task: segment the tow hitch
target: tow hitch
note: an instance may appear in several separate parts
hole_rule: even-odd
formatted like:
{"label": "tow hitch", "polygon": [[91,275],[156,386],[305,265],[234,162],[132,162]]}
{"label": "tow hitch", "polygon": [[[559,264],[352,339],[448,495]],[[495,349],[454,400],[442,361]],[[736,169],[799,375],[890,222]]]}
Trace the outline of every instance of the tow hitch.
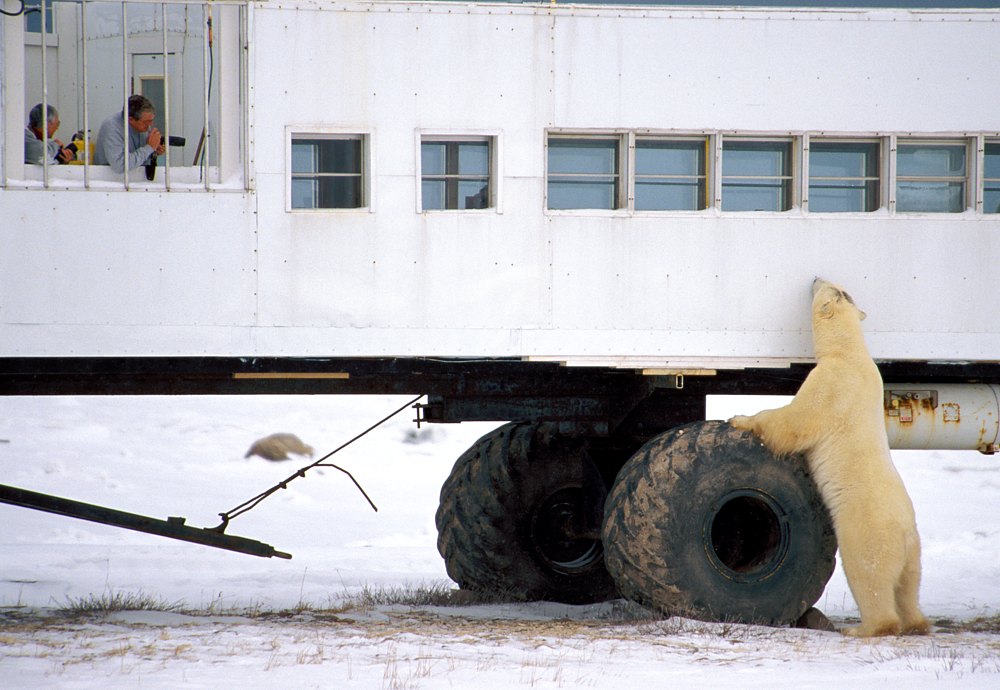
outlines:
{"label": "tow hitch", "polygon": [[265,543],[242,537],[224,534],[220,528],[199,528],[187,526],[183,517],[169,517],[163,520],[9,486],[0,484],[0,502],[94,522],[256,556],[268,558],[273,557],[292,559],[291,554],[279,551]]}
{"label": "tow hitch", "polygon": [[419,415],[419,408],[416,404],[423,395],[415,398],[318,460],[296,471],[285,479],[227,512],[219,513],[222,522],[214,528],[199,528],[187,526],[183,517],[169,517],[163,520],[0,484],[0,502],[89,521],[261,557],[291,559],[292,554],[278,551],[268,544],[247,538],[224,534],[231,520],[251,510],[279,490],[286,489],[291,481],[305,476],[308,470],[318,467],[334,468],[348,476],[374,510],[378,510],[368,495],[349,471],[326,460],[372,431],[408,407],[416,407]]}

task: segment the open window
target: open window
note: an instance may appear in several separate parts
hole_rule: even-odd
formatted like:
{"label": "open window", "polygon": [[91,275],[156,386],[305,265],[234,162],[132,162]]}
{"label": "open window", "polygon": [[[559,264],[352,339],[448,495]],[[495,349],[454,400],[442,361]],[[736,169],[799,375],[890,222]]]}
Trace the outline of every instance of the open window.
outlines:
{"label": "open window", "polygon": [[[5,79],[24,88],[5,89],[6,106],[11,110],[5,124],[5,141],[18,142],[4,148],[4,182],[7,186],[167,189],[246,188],[244,112],[245,7],[239,3],[165,0],[157,2],[34,0],[39,10],[4,22],[3,61]],[[101,125],[111,117],[121,118],[121,128],[127,127],[126,102],[133,93],[147,97],[156,111],[153,125],[162,135],[167,147],[150,168],[151,159],[119,173],[95,162],[94,154]],[[18,114],[24,129],[31,109],[42,102],[57,109],[61,125],[53,137],[75,147],[75,160],[65,166],[46,158],[40,166],[24,162],[24,149],[12,134]]]}

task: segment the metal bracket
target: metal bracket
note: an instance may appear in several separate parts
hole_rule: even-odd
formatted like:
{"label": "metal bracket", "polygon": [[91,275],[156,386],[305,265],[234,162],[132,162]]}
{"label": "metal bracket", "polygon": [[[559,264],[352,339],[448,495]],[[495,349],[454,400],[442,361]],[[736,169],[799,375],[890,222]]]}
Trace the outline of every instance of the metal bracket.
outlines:
{"label": "metal bracket", "polygon": [[884,406],[887,411],[887,415],[891,417],[897,417],[900,423],[909,423],[913,422],[914,410],[919,406],[934,409],[938,408],[938,390],[895,390],[887,389],[884,393]]}

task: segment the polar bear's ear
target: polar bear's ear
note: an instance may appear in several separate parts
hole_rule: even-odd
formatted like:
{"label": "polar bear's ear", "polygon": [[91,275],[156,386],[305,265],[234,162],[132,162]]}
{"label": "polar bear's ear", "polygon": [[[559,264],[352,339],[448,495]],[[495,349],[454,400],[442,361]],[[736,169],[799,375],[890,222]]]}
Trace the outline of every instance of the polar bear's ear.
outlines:
{"label": "polar bear's ear", "polygon": [[833,302],[832,300],[827,300],[820,305],[818,309],[818,316],[823,319],[829,319],[834,315]]}
{"label": "polar bear's ear", "polygon": [[865,320],[867,316],[865,312],[859,309],[858,310],[859,318],[860,322]]}

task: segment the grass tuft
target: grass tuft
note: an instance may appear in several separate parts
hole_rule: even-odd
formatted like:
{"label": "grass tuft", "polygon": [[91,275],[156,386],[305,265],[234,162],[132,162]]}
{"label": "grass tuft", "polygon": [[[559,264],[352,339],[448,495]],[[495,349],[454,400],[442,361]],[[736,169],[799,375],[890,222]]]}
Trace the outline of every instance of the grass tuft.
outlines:
{"label": "grass tuft", "polygon": [[62,612],[75,615],[92,614],[101,614],[122,611],[150,611],[173,612],[181,609],[182,602],[173,602],[142,592],[120,592],[108,591],[99,595],[92,594],[78,598],[67,598],[63,605],[57,609]]}

